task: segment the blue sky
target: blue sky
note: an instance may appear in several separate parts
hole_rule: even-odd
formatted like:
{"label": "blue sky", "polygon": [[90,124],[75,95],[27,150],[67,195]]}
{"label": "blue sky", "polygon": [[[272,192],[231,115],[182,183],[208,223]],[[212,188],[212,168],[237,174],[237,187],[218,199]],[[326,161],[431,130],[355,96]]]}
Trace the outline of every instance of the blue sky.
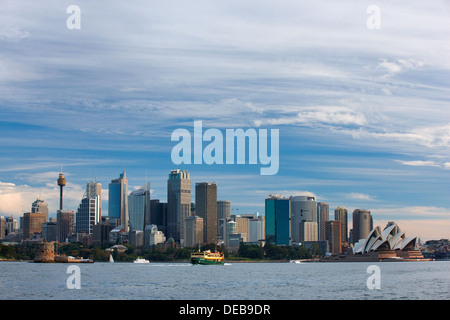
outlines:
{"label": "blue sky", "polygon": [[[131,190],[145,184],[146,175],[151,183],[153,197],[166,201],[167,177],[171,169],[182,168],[190,171],[193,189],[196,181],[217,181],[219,198],[232,201],[233,213],[264,212],[264,198],[273,193],[286,195],[315,194],[319,201],[329,202],[331,211],[343,205],[351,212],[356,208],[371,209],[375,224],[383,227],[387,221],[395,220],[408,235],[417,235],[423,238],[450,238],[450,107],[450,5],[445,1],[347,1],[343,4],[335,1],[140,1],[110,3],[106,1],[20,1],[4,0],[0,9],[0,214],[18,216],[31,209],[31,204],[38,196],[49,202],[51,216],[58,208],[57,176],[62,166],[67,179],[65,208],[76,210],[87,182],[94,178],[103,184],[103,207],[106,214],[108,183],[126,169]],[[275,176],[260,176],[260,165],[173,165],[170,156],[174,143],[169,139],[174,129],[183,128],[192,131],[195,120],[202,120],[204,128],[230,129],[241,128],[280,129],[280,169]],[[81,30],[68,30],[66,7],[75,3],[81,8]],[[371,4],[380,7],[381,29],[370,30],[365,23],[370,15],[366,11]]]}

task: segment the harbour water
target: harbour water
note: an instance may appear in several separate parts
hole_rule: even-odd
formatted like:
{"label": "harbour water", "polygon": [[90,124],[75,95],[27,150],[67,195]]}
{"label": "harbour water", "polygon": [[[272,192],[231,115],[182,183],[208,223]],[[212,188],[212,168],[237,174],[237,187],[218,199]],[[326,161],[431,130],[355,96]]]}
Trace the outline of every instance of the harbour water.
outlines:
{"label": "harbour water", "polygon": [[372,263],[357,262],[315,263],[227,263],[221,266],[211,266],[193,265],[186,263],[153,263],[145,264],[123,263],[106,263],[78,264],[80,289],[69,288],[68,280],[73,274],[67,269],[72,264],[43,264],[27,262],[0,262],[0,300],[106,300],[110,299],[129,300],[322,300],[351,300],[397,300],[446,300],[450,299],[450,261],[431,261],[429,262],[387,262],[375,263],[379,268],[380,289],[369,289],[366,282],[372,274],[367,272]]}

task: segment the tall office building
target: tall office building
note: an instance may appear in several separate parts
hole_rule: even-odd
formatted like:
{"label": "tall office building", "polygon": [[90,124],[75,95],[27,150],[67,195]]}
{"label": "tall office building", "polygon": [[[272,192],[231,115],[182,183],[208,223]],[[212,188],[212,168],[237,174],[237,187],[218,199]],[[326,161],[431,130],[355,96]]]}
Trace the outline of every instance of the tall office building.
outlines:
{"label": "tall office building", "polygon": [[69,237],[69,235],[73,233],[75,230],[75,216],[74,211],[66,210],[58,210],[57,213],[56,237],[58,242],[66,242]]}
{"label": "tall office building", "polygon": [[269,195],[270,197],[265,199],[265,217],[266,221],[265,232],[265,238],[267,243],[278,245],[291,245],[291,202],[289,198],[283,198],[278,195]]}
{"label": "tall office building", "polygon": [[341,253],[342,251],[341,223],[338,221],[333,220],[331,221],[327,221],[326,224],[326,240],[328,240],[330,251],[332,253]]}
{"label": "tall office building", "polygon": [[129,231],[128,199],[128,182],[125,170],[119,177],[118,179],[113,179],[109,185],[108,213],[109,219],[112,220],[114,219],[117,220],[119,225],[122,225],[125,232]]}
{"label": "tall office building", "polygon": [[[317,223],[317,205],[316,198],[312,196],[294,196],[289,198],[291,202],[292,230],[291,229],[292,236],[292,241],[298,243],[304,242],[305,238],[301,236],[301,222],[311,222],[316,224],[316,228],[318,228]],[[308,225],[311,227],[311,224]]]}
{"label": "tall office building", "polygon": [[176,170],[171,170],[168,181],[167,202],[167,237],[172,238],[176,241],[182,243],[184,228],[183,226],[185,218],[191,215],[191,180],[188,171],[178,169]]}
{"label": "tall office building", "polygon": [[130,230],[137,230],[144,231],[146,225],[150,224],[151,207],[150,192],[150,184],[147,182],[147,186],[134,191],[129,194],[128,199],[128,207],[130,226]]}
{"label": "tall office building", "polygon": [[361,209],[355,209],[352,216],[353,230],[353,243],[357,242],[361,239],[367,238],[369,234],[373,227],[373,223],[372,218],[370,211]]}
{"label": "tall office building", "polygon": [[317,214],[318,234],[318,240],[321,241],[325,240],[326,238],[325,226],[325,222],[330,220],[329,217],[329,204],[324,202],[317,202]]}
{"label": "tall office building", "polygon": [[218,240],[223,240],[226,244],[226,224],[229,219],[230,219],[231,215],[231,202],[229,201],[228,201],[221,200],[217,201],[217,221],[218,231],[217,229]]}
{"label": "tall office building", "polygon": [[203,218],[202,218],[198,216],[190,216],[186,218],[185,219],[185,234],[184,232],[185,238],[185,246],[188,247],[195,247],[203,242],[204,235],[203,234]]}
{"label": "tall office building", "polygon": [[157,226],[158,230],[162,231],[164,234],[168,234],[167,229],[167,203],[160,202],[160,200],[158,199],[151,199],[150,202],[150,216],[151,214],[150,220],[151,224],[153,224]]}
{"label": "tall office building", "polygon": [[45,218],[46,217],[44,222],[48,221],[48,203],[41,199],[37,199],[32,203],[31,212],[32,213],[41,213],[45,214]]}
{"label": "tall office building", "polygon": [[200,183],[196,183],[195,192],[195,197],[196,215],[203,218],[204,229],[203,229],[204,243],[212,243],[216,244],[218,239],[217,238],[217,185],[212,182],[202,182]]}
{"label": "tall office building", "polygon": [[265,231],[264,226],[265,228],[265,223],[264,216],[259,216],[257,217],[249,220],[249,232],[248,241],[251,242],[257,242],[265,239]]}
{"label": "tall office building", "polygon": [[6,221],[3,216],[0,216],[0,240],[5,238],[6,236]]}
{"label": "tall office building", "polygon": [[101,218],[101,184],[97,182],[89,182],[86,187],[86,189],[76,214],[76,232],[80,233],[83,232],[87,234],[93,234],[94,226],[100,222]]}
{"label": "tall office building", "polygon": [[303,244],[306,242],[314,241],[318,241],[318,225],[316,222],[308,221],[301,221],[299,225],[299,237],[300,241],[299,242]]}
{"label": "tall office building", "polygon": [[341,206],[335,209],[334,214],[334,220],[339,221],[341,224],[341,229],[342,227],[341,233],[342,241],[343,243],[347,243],[349,242],[348,229],[348,213],[346,208]]}

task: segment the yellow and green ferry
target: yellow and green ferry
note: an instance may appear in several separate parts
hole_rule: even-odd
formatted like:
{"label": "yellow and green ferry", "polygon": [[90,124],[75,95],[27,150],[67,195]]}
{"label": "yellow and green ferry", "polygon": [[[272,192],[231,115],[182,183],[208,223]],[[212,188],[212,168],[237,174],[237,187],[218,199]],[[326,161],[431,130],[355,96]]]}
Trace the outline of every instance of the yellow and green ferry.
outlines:
{"label": "yellow and green ferry", "polygon": [[209,265],[223,265],[224,263],[224,257],[223,253],[217,252],[211,252],[210,250],[206,250],[206,251],[199,252],[201,251],[193,252],[191,254],[191,258],[190,260],[192,264]]}

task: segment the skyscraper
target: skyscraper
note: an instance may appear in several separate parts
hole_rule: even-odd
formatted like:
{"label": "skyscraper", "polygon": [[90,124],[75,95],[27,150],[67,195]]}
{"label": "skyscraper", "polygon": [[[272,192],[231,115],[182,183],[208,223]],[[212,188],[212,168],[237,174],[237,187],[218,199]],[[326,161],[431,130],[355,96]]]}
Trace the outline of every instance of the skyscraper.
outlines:
{"label": "skyscraper", "polygon": [[217,224],[218,228],[217,232],[218,236],[218,240],[223,240],[226,244],[226,225],[229,218],[230,220],[231,214],[231,202],[229,201],[220,200],[218,201],[217,202]]}
{"label": "skyscraper", "polygon": [[217,243],[217,185],[212,182],[203,182],[201,183],[196,183],[195,196],[196,215],[203,218],[204,229],[203,229],[204,243]]}
{"label": "skyscraper", "polygon": [[126,172],[124,171],[119,177],[118,179],[113,179],[109,185],[108,213],[110,220],[115,218],[118,222],[118,224],[123,226],[125,232],[129,231],[128,201],[128,181],[126,177]]}
{"label": "skyscraper", "polygon": [[43,200],[39,199],[37,199],[32,203],[31,212],[32,213],[41,213],[45,214],[45,218],[46,217],[44,222],[48,221],[48,203]]}
{"label": "skyscraper", "polygon": [[57,221],[56,230],[57,234],[56,234],[58,243],[59,242],[66,242],[70,234],[74,232],[75,223],[74,215],[75,217],[74,211],[66,210],[57,210]]}
{"label": "skyscraper", "polygon": [[178,169],[176,170],[171,170],[168,181],[167,202],[167,237],[171,237],[176,241],[181,242],[184,230],[183,229],[184,219],[191,215],[191,183],[188,171]]}
{"label": "skyscraper", "polygon": [[361,239],[367,238],[369,234],[372,229],[373,224],[372,217],[370,211],[362,209],[355,209],[352,216],[353,230],[353,243],[357,242]]}
{"label": "skyscraper", "polygon": [[321,241],[325,240],[326,238],[325,223],[330,220],[329,217],[329,204],[324,202],[318,202],[317,205],[317,210],[318,236],[318,240]]}
{"label": "skyscraper", "polygon": [[[314,226],[310,223],[315,223],[315,228],[319,229],[318,228],[317,223],[317,207],[316,198],[312,196],[294,196],[290,197],[291,205],[292,229],[291,231],[292,235],[292,241],[298,243],[304,242],[306,238],[301,236],[306,234],[300,232],[300,227],[305,231],[304,226],[300,226],[302,222],[308,222],[308,226],[307,230],[311,230]],[[308,240],[312,238],[311,236],[307,236]],[[317,230],[315,233],[315,237],[317,237]],[[317,241],[319,239],[315,238],[316,239],[312,241]]]}
{"label": "skyscraper", "polygon": [[47,220],[47,215],[46,213],[36,212],[28,212],[23,214],[23,238],[26,239],[30,238],[36,233],[41,233],[42,231],[42,226]]}
{"label": "skyscraper", "polygon": [[269,195],[269,198],[265,199],[265,216],[266,222],[265,233],[265,238],[267,243],[278,245],[291,245],[291,202],[289,198],[283,198],[278,195]]}
{"label": "skyscraper", "polygon": [[100,222],[101,218],[101,184],[97,182],[88,182],[86,189],[76,214],[76,232],[84,232],[87,234],[93,234],[94,226]]}
{"label": "skyscraper", "polygon": [[194,247],[198,245],[199,244],[203,243],[203,218],[202,218],[198,216],[190,216],[185,218],[185,246],[190,247]]}
{"label": "skyscraper", "polygon": [[144,231],[146,225],[151,224],[150,221],[151,208],[150,201],[150,186],[148,182],[146,186],[147,187],[143,187],[130,193],[128,197],[128,206],[130,226],[130,230],[137,230]]}
{"label": "skyscraper", "polygon": [[348,238],[348,213],[346,208],[341,206],[335,209],[334,214],[334,220],[339,221],[341,224],[341,228],[342,228],[341,232],[342,242],[347,243],[348,243],[349,239]]}
{"label": "skyscraper", "polygon": [[326,224],[326,240],[328,240],[329,245],[331,254],[332,253],[340,253],[342,252],[342,248],[341,227],[341,223],[338,221],[333,220],[331,221],[327,221]]}

